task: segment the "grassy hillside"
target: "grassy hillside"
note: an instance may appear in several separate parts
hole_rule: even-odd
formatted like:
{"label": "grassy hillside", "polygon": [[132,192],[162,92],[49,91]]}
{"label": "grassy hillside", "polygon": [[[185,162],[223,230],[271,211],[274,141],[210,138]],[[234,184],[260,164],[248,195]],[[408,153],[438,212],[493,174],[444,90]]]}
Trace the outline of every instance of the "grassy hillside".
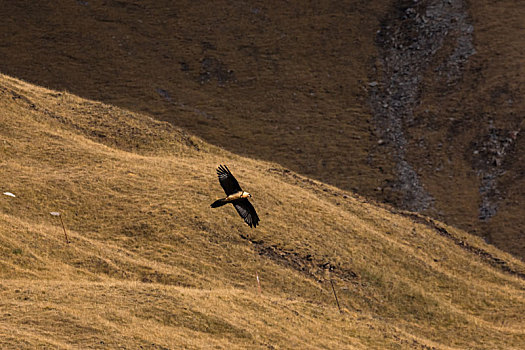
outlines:
{"label": "grassy hillside", "polygon": [[[16,197],[0,196],[0,346],[5,349],[36,348],[197,348],[468,349],[520,349],[525,343],[525,295],[525,265],[474,236],[419,215],[379,206],[353,194],[304,177],[276,165],[237,156],[193,137],[169,124],[105,104],[85,100],[68,93],[48,90],[5,76],[0,76],[0,190],[12,192]],[[262,223],[256,230],[245,225],[232,208],[210,209],[208,204],[223,194],[214,172],[216,165],[226,163],[246,190],[251,192]],[[66,245],[59,221],[50,212],[60,211],[72,243]],[[343,312],[339,314],[329,280],[332,278]],[[261,278],[262,295],[257,292],[256,274]]]}
{"label": "grassy hillside", "polygon": [[[5,2],[0,10],[3,42],[0,46],[0,71],[36,84],[70,92],[166,120],[234,153],[274,162],[309,177],[398,206],[419,209],[404,202],[407,192],[396,169],[396,156],[401,152],[430,199],[425,213],[484,237],[488,241],[518,256],[525,257],[525,207],[523,157],[525,144],[523,136],[524,84],[523,2],[511,0],[449,1],[426,0],[332,1],[176,1],[24,1]],[[400,52],[402,65],[415,38],[434,47],[399,70],[399,74],[417,82],[411,93],[404,82],[391,102],[408,106],[409,121],[402,123],[404,145],[390,145],[377,129],[373,105],[383,106],[386,100],[370,94],[374,82],[388,94],[391,77],[385,74],[384,52]],[[401,45],[393,41],[386,47],[378,44],[381,27],[388,38],[399,37]],[[439,7],[448,14],[439,22]],[[406,93],[416,99],[407,104]],[[451,5],[458,13],[447,13]],[[413,23],[413,18],[428,24]]]}

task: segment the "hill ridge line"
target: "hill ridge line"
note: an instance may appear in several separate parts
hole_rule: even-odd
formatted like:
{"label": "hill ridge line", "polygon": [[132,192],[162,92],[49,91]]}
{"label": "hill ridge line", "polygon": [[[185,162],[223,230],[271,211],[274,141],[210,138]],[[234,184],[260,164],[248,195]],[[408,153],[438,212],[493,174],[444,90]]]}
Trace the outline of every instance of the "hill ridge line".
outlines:
{"label": "hill ridge line", "polygon": [[[475,246],[456,236],[447,230],[447,229],[430,217],[415,212],[398,209],[385,203],[377,202],[373,199],[363,197],[353,192],[352,197],[358,201],[376,206],[386,210],[393,214],[398,214],[425,225],[440,235],[449,239],[456,245],[480,258],[483,261],[495,268],[521,279],[525,279],[525,272],[518,271],[509,266],[505,260],[496,257],[489,252],[479,247]],[[269,168],[268,171],[283,176],[288,176],[303,183],[315,188],[319,191],[332,194],[332,195],[341,197],[344,199],[351,197],[343,192],[347,192],[334,186],[324,183],[293,172],[287,169]],[[282,258],[290,255],[284,251],[280,251],[275,247],[263,247],[261,242],[246,237],[242,237],[257,245],[262,254],[268,254],[272,256],[279,256]],[[330,263],[318,264],[318,267],[329,267]],[[350,270],[349,275],[353,278],[358,276]],[[297,252],[293,254],[297,258]],[[308,257],[303,258],[309,261]]]}

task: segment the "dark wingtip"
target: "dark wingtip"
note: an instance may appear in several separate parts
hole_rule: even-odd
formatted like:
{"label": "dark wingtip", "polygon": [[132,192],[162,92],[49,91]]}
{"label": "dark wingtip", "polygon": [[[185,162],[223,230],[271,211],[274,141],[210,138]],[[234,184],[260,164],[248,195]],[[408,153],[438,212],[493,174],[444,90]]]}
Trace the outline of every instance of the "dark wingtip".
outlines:
{"label": "dark wingtip", "polygon": [[225,173],[229,173],[229,171],[227,167],[227,166],[221,164],[221,165],[218,166],[216,172],[217,170],[217,174],[220,175]]}

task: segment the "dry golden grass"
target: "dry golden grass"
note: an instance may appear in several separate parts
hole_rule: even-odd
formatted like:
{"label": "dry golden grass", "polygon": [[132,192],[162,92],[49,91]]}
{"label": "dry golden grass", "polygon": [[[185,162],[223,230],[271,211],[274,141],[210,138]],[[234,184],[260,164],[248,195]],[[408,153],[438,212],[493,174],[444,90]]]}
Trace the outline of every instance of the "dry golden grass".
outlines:
{"label": "dry golden grass", "polygon": [[[353,194],[295,174],[276,165],[238,156],[210,145],[166,123],[97,102],[88,101],[69,94],[43,89],[6,76],[0,76],[0,164],[1,192],[12,191],[17,197],[0,196],[0,347],[8,349],[33,348],[233,348],[430,349],[521,349],[525,343],[525,264],[462,231],[384,206],[379,206]],[[215,166],[226,162],[243,187],[254,195],[253,202],[262,220],[259,228],[250,230],[231,207],[212,210],[208,205],[223,192],[216,179]],[[72,244],[66,245],[59,221],[48,213],[52,210],[61,212]],[[329,285],[329,266],[344,314],[338,311]],[[257,294],[256,271],[261,278],[262,295]]]}
{"label": "dry golden grass", "polygon": [[[310,177],[378,200],[401,205],[403,195],[393,185],[397,179],[394,150],[379,144],[368,91],[370,82],[378,79],[374,68],[381,54],[377,44],[377,32],[389,17],[398,17],[412,1],[374,0],[261,1],[235,2],[227,0],[195,1],[127,0],[123,1],[20,0],[3,2],[0,29],[5,38],[0,46],[0,72],[38,84],[147,114],[182,127],[210,142],[242,155],[270,161]],[[445,44],[430,60],[422,75],[425,80],[420,87],[421,100],[414,112],[414,122],[405,123],[407,160],[417,172],[425,189],[435,200],[435,205],[425,213],[488,239],[493,244],[521,258],[525,257],[525,145],[523,120],[525,80],[525,26],[525,2],[513,0],[464,1],[469,23],[473,26],[473,44],[477,53],[469,57],[455,84],[442,78],[442,66],[455,46],[458,33],[450,30]],[[488,221],[480,220],[480,175],[473,147],[484,140],[492,127],[502,134],[521,130],[520,135],[503,162],[494,197],[499,212]],[[223,130],[229,130],[233,137],[223,138]]]}

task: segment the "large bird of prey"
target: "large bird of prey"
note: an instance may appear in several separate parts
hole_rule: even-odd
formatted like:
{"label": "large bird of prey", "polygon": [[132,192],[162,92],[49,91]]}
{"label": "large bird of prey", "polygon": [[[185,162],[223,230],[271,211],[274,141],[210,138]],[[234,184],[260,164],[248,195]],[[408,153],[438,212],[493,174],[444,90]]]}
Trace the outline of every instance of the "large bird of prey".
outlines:
{"label": "large bird of prey", "polygon": [[252,196],[247,192],[243,191],[235,178],[226,166],[220,165],[217,169],[218,179],[227,196],[224,198],[219,199],[212,203],[210,207],[214,208],[219,207],[229,203],[233,204],[233,205],[239,214],[250,227],[256,227],[259,222],[259,218],[254,208],[248,199]]}

